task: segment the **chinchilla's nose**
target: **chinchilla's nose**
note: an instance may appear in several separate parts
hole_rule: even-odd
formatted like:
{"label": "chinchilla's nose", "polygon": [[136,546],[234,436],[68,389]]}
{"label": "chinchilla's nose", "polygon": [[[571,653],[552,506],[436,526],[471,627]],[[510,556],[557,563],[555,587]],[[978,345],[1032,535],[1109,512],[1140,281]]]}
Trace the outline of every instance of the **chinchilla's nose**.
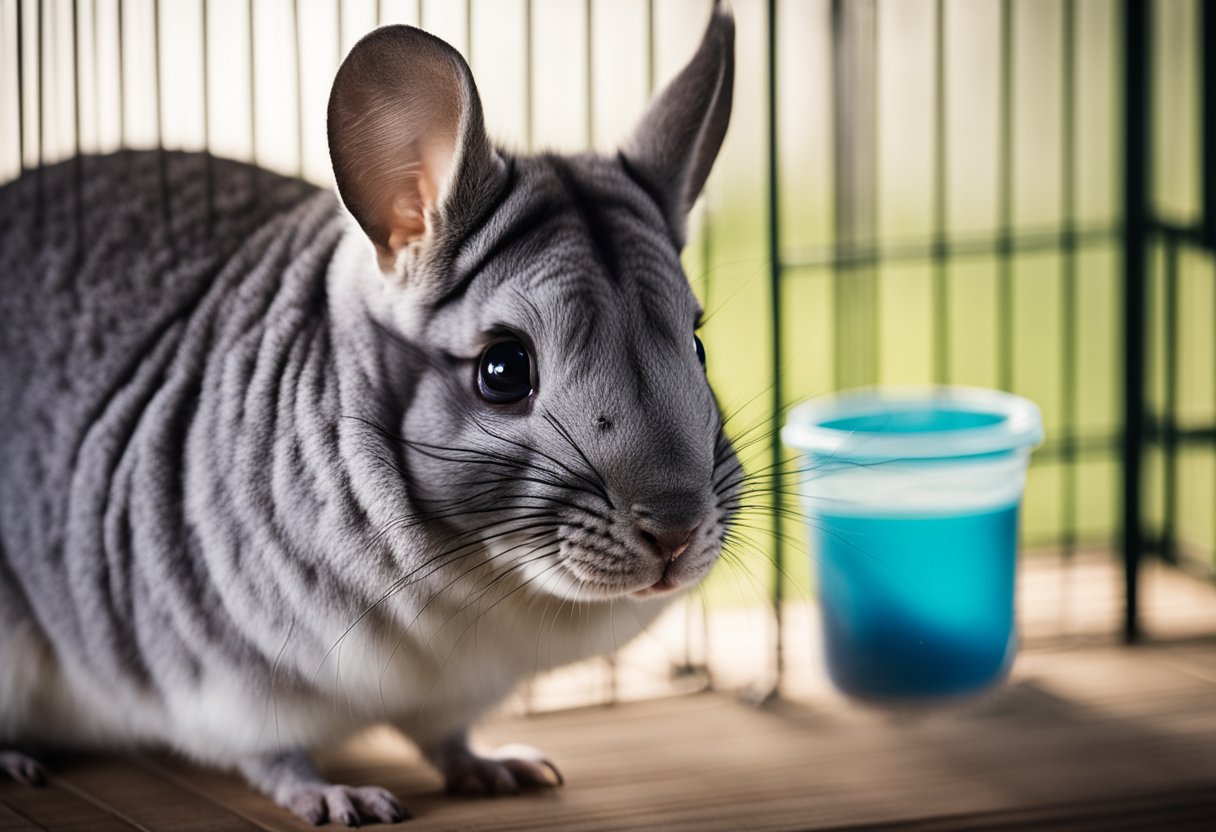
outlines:
{"label": "chinchilla's nose", "polygon": [[645,546],[656,553],[665,562],[674,561],[686,551],[705,519],[707,512],[701,494],[666,494],[664,499],[650,501],[646,504],[633,504],[632,510],[635,532]]}
{"label": "chinchilla's nose", "polygon": [[698,527],[687,528],[675,527],[665,527],[638,521],[636,525],[638,535],[647,546],[658,554],[663,562],[671,562],[680,557],[687,549]]}

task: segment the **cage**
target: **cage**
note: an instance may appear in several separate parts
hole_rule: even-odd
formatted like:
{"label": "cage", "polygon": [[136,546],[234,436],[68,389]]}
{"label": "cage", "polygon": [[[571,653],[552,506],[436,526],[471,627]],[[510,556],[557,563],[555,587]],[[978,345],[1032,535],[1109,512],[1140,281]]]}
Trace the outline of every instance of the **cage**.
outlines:
{"label": "cage", "polygon": [[[767,502],[745,519],[745,552],[620,655],[535,681],[514,705],[523,713],[713,688],[813,696],[822,692],[814,635],[812,570],[792,491],[797,466],[777,433],[790,406],[811,396],[870,383],[951,383],[1014,390],[1041,405],[1048,439],[1032,464],[1024,518],[1020,616],[1028,650],[1092,640],[1216,632],[1212,605],[1174,588],[1216,578],[1216,141],[1216,61],[1208,53],[1216,18],[1199,0],[734,0],[739,49],[735,112],[723,154],[696,211],[684,266],[705,308],[709,374],[751,468],[770,472]],[[323,121],[329,84],[342,57],[360,36],[380,23],[410,23],[439,35],[464,53],[480,86],[491,134],[515,149],[612,150],[642,106],[692,51],[709,0],[328,0],[4,0],[0,11],[0,181],[32,175],[51,162],[125,147],[198,150],[248,161],[321,185],[332,185]]]}

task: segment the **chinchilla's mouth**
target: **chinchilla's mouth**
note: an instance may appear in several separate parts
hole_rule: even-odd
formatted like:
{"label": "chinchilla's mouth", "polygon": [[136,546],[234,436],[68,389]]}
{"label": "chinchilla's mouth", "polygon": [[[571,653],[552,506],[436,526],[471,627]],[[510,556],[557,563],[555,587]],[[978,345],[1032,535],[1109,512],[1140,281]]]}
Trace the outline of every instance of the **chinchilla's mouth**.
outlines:
{"label": "chinchilla's mouth", "polygon": [[[562,568],[578,586],[578,591],[585,597],[609,599],[628,597],[645,600],[653,599],[672,594],[691,587],[700,581],[708,570],[703,568],[690,569],[677,561],[669,564],[655,574],[608,571],[580,559],[578,547],[572,547],[574,551],[564,551],[561,560]],[[583,556],[595,554],[586,551]]]}
{"label": "chinchilla's mouth", "polygon": [[629,593],[632,597],[646,599],[669,593],[681,588],[681,584],[675,582],[664,576],[658,581],[650,586],[639,590],[635,590]]}
{"label": "chinchilla's mouth", "polygon": [[657,578],[606,570],[592,563],[588,563],[583,557],[591,557],[595,554],[575,546],[570,550],[564,551],[561,557],[561,571],[568,575],[575,587],[575,592],[587,599],[608,599],[626,597],[646,590],[663,580],[662,575]]}

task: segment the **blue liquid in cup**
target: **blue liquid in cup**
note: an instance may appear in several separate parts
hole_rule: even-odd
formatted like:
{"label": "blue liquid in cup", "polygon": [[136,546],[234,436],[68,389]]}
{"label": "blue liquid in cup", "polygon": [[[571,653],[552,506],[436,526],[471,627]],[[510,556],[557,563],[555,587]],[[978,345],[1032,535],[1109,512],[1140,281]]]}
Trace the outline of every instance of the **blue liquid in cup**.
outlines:
{"label": "blue liquid in cup", "polygon": [[819,560],[820,591],[829,675],[837,687],[853,697],[874,700],[927,700],[960,696],[982,691],[1003,679],[1012,663],[1016,642],[1013,607],[1018,503],[985,511],[946,516],[840,515],[816,511],[812,529]]}

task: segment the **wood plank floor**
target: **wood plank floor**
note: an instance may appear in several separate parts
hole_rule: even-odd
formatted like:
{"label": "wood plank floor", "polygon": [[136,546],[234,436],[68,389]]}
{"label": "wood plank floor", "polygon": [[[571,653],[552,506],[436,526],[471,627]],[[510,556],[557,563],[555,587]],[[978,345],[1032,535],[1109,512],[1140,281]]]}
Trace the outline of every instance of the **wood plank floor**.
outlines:
{"label": "wood plank floor", "polygon": [[[1011,683],[999,694],[959,712],[894,718],[846,709],[831,701],[779,702],[756,708],[722,694],[701,694],[633,704],[568,711],[496,722],[482,732],[486,743],[526,742],[547,750],[564,770],[566,787],[509,798],[448,797],[406,744],[386,733],[375,733],[328,757],[324,766],[337,781],[381,784],[396,792],[416,815],[402,830],[670,829],[674,830],[923,829],[1216,829],[1216,639],[1134,648],[1100,647],[1022,656]],[[308,828],[247,790],[239,781],[159,757],[70,758],[53,761],[53,781],[41,790],[0,783],[0,830],[294,830]]]}

